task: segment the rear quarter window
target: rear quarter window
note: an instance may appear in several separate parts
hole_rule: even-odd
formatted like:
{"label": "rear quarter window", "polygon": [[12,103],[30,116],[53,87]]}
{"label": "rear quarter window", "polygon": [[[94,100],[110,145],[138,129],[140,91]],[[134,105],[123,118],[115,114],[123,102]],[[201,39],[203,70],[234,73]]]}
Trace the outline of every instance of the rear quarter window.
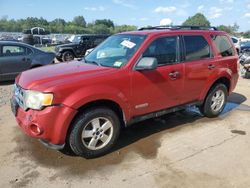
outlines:
{"label": "rear quarter window", "polygon": [[215,45],[221,56],[225,57],[230,56],[236,55],[234,53],[233,47],[234,48],[232,44],[230,43],[228,38],[226,36],[222,35],[211,35],[211,37]]}

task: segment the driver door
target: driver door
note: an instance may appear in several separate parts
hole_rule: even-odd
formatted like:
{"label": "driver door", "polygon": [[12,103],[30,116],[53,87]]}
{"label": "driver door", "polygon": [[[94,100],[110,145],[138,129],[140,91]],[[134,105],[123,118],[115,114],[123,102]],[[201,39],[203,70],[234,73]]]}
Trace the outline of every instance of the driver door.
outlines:
{"label": "driver door", "polygon": [[156,70],[133,71],[131,75],[132,84],[132,88],[133,110],[133,114],[137,115],[141,115],[176,106],[181,104],[180,96],[183,90],[183,82],[184,68],[183,63],[180,63],[180,58],[179,51],[180,53],[179,36],[167,36],[163,37],[157,38],[151,42],[151,43],[147,48],[142,55],[142,57],[155,57],[158,62],[158,66]]}

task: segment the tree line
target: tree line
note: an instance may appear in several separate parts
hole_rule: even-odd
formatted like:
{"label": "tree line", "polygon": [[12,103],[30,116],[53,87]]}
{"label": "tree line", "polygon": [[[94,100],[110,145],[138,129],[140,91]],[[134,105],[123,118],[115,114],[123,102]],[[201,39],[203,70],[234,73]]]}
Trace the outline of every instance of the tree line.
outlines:
{"label": "tree line", "polygon": [[[234,25],[221,25],[217,26],[218,29],[226,32],[232,35],[240,37],[241,36],[246,38],[250,38],[250,30],[245,32],[239,32],[239,25],[236,23],[232,24]],[[183,24],[184,25],[188,25],[205,26],[211,26],[211,24],[209,20],[202,14],[200,13],[198,13],[193,16],[189,17],[188,18]]]}
{"label": "tree line", "polygon": [[[13,32],[21,32],[27,29],[34,27],[42,27],[51,32],[52,33],[60,33],[81,34],[85,33],[89,34],[93,33],[100,34],[111,34],[126,31],[136,30],[138,28],[133,25],[115,25],[113,21],[108,19],[98,19],[93,22],[89,23],[86,22],[83,16],[75,16],[72,21],[65,21],[64,19],[58,18],[51,21],[47,21],[47,20],[43,18],[29,17],[25,19],[17,19],[19,20],[11,19],[7,19],[7,17],[2,17],[0,20],[0,31]],[[184,25],[207,26],[211,25],[208,19],[201,13],[198,13],[193,16],[187,18],[187,20],[182,24]],[[234,25],[220,25],[216,27],[220,30],[222,30],[232,35],[238,36],[242,36],[250,39],[250,30],[246,32],[238,32],[239,28],[236,22]]]}
{"label": "tree line", "polygon": [[100,34],[106,34],[119,33],[117,32],[136,30],[137,28],[136,26],[130,25],[115,25],[113,21],[108,19],[98,19],[91,23],[87,23],[84,18],[83,16],[75,16],[72,21],[65,21],[64,19],[58,18],[51,21],[47,21],[47,20],[43,18],[29,17],[25,19],[7,19],[7,17],[2,17],[0,20],[0,31],[5,32],[22,32],[25,30],[30,29],[33,27],[41,27],[52,33],[60,33],[81,34],[85,33],[89,34],[93,33]]}

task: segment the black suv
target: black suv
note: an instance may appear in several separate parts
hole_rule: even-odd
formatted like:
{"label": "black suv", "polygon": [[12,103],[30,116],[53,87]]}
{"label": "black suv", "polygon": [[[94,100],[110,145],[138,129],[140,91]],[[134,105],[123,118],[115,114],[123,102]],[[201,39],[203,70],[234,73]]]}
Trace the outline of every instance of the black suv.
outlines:
{"label": "black suv", "polygon": [[98,45],[110,35],[95,34],[93,35],[89,34],[84,35],[80,36],[80,41],[75,43],[71,43],[67,44],[59,45],[55,47],[56,57],[58,61],[70,61],[74,59],[75,58],[79,58],[83,57],[88,49],[94,48]]}

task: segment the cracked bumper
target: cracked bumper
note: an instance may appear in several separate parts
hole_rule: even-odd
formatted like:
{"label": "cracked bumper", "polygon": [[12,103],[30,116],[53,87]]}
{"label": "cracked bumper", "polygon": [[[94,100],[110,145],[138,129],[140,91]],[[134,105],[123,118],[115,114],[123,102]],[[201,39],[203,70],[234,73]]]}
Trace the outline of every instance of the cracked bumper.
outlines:
{"label": "cracked bumper", "polygon": [[37,138],[42,141],[42,143],[48,147],[55,149],[60,149],[64,145],[67,133],[69,126],[77,111],[69,107],[62,105],[58,106],[53,106],[47,107],[40,111],[30,109],[26,111],[19,107],[17,107],[15,117],[16,115],[16,120],[20,128],[28,135],[32,137]]}

